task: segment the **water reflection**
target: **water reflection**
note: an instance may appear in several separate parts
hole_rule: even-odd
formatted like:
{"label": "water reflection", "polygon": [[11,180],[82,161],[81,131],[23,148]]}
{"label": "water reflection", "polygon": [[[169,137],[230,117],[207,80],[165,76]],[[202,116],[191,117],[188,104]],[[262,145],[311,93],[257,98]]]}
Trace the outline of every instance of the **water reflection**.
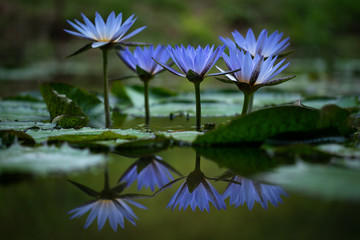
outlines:
{"label": "water reflection", "polygon": [[102,229],[107,219],[108,219],[110,225],[114,231],[117,231],[118,224],[123,229],[125,225],[124,222],[124,218],[136,226],[135,219],[137,219],[135,214],[131,208],[129,204],[130,204],[139,208],[146,209],[146,207],[136,202],[131,200],[131,198],[135,198],[144,197],[144,196],[136,194],[121,194],[126,187],[126,183],[122,183],[110,189],[109,181],[109,177],[106,168],[105,171],[105,179],[104,188],[100,193],[94,190],[81,184],[72,181],[68,181],[88,195],[96,199],[88,202],[68,212],[68,214],[73,214],[70,219],[79,218],[85,214],[90,211],[84,226],[85,229],[89,227],[92,222],[97,218],[98,228],[99,232]]}
{"label": "water reflection", "polygon": [[[116,187],[110,188],[109,179],[107,168],[105,168],[105,181],[103,190],[98,192],[77,182],[68,181],[79,189],[94,199],[68,212],[68,214],[72,214],[71,219],[79,218],[89,212],[84,228],[88,228],[97,217],[98,230],[102,229],[108,219],[112,229],[116,232],[118,226],[125,228],[125,219],[136,226],[135,221],[137,217],[132,209],[133,205],[138,208],[146,209],[147,208],[131,199],[137,198],[152,198],[157,199],[161,197],[163,191],[169,191],[173,185],[178,182],[183,181],[168,203],[166,208],[184,210],[189,208],[195,212],[197,208],[201,211],[210,212],[210,203],[218,210],[226,210],[226,205],[225,200],[230,197],[229,204],[238,207],[246,204],[251,211],[257,201],[266,210],[270,204],[277,207],[278,203],[282,203],[281,195],[288,196],[284,190],[280,187],[261,183],[242,176],[237,170],[231,169],[216,178],[207,177],[201,167],[201,159],[200,154],[196,153],[194,169],[186,176],[182,176],[178,171],[159,156],[151,153],[147,153],[142,157],[137,156],[137,160],[127,168],[121,176]],[[145,195],[140,193],[126,194],[122,192],[137,180],[137,190],[140,192],[143,187],[152,191],[153,195]],[[223,193],[219,192],[214,186],[224,183],[225,181],[227,184]],[[181,176],[173,181],[173,174]],[[160,188],[155,192],[156,187]]]}
{"label": "water reflection", "polygon": [[173,179],[172,172],[180,176],[182,175],[174,168],[166,162],[162,160],[162,158],[158,156],[154,155],[146,156],[141,157],[125,171],[123,175],[119,178],[119,183],[125,182],[127,187],[132,184],[137,179],[137,187],[139,191],[142,187],[149,188],[154,192],[156,185],[159,189],[163,187]]}
{"label": "water reflection", "polygon": [[278,202],[282,203],[281,195],[288,197],[287,193],[280,187],[278,186],[263,184],[260,183],[241,176],[236,175],[231,178],[232,182],[229,183],[222,195],[223,199],[230,197],[230,205],[235,205],[235,207],[243,206],[245,202],[250,210],[254,207],[255,202],[259,202],[264,209],[268,209],[268,202],[269,202],[276,207],[278,206]]}
{"label": "water reflection", "polygon": [[[205,208],[209,213],[209,201],[219,210],[226,209],[225,203],[221,196],[218,192],[210,183],[208,179],[200,169],[200,155],[196,154],[196,160],[195,169],[187,176],[185,180],[177,191],[173,196],[167,206],[167,208],[173,207],[172,208],[173,211],[178,204],[180,210],[183,208],[185,211],[189,205],[194,212],[197,206],[202,212]],[[163,188],[166,188],[178,181],[186,177],[182,177],[171,182]]]}

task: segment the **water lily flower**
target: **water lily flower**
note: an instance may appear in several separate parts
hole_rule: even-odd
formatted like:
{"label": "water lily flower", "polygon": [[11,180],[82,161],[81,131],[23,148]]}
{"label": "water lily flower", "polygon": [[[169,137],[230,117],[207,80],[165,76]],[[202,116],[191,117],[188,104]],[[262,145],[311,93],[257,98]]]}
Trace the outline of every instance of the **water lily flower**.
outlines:
{"label": "water lily flower", "polygon": [[268,209],[268,202],[269,202],[276,207],[278,206],[278,202],[282,203],[281,195],[288,197],[286,193],[281,187],[272,185],[262,184],[240,176],[236,176],[232,178],[232,182],[239,182],[240,184],[233,183],[229,183],[227,187],[222,195],[223,199],[230,197],[230,204],[237,207],[246,203],[250,211],[254,207],[255,202],[259,202],[264,209]]}
{"label": "water lily flower", "polygon": [[95,25],[82,13],[81,14],[85,23],[82,23],[75,19],[74,23],[68,20],[67,22],[74,28],[77,32],[65,29],[65,31],[75,36],[93,41],[90,47],[95,48],[102,47],[108,44],[129,44],[125,41],[142,31],[146,26],[141,27],[126,35],[128,31],[135,22],[136,20],[133,15],[123,22],[122,19],[122,13],[120,13],[116,16],[113,10],[105,22],[98,12],[95,13]]}
{"label": "water lily flower", "polygon": [[[228,83],[234,83],[244,94],[244,103],[242,113],[243,114],[251,112],[253,97],[255,91],[264,86],[273,86],[287,81],[295,77],[295,75],[274,79],[278,74],[280,74],[290,63],[283,64],[285,59],[282,60],[275,65],[278,56],[265,58],[259,55],[252,57],[250,53],[234,48],[229,48],[229,56],[223,52],[222,56],[229,70],[241,68],[242,70],[230,74],[226,74],[227,79],[222,79],[216,78],[219,80]],[[220,68],[216,67],[221,71],[225,73],[225,71]]]}
{"label": "water lily flower", "polygon": [[181,176],[179,172],[170,165],[164,161],[158,156],[149,156],[143,157],[138,159],[135,163],[131,165],[119,179],[119,183],[126,182],[126,186],[131,185],[137,179],[137,187],[139,191],[142,187],[149,188],[154,192],[156,185],[159,189],[163,187],[173,179],[171,172],[175,173]]}
{"label": "water lily flower", "polygon": [[233,38],[234,36],[234,41],[229,38],[224,38],[220,36],[219,39],[229,48],[235,49],[238,47],[246,52],[248,52],[254,57],[257,55],[264,56],[264,58],[281,54],[290,44],[289,41],[290,38],[288,37],[282,40],[283,33],[276,31],[269,36],[268,37],[268,32],[266,29],[262,30],[258,38],[256,40],[254,33],[250,27],[245,38],[237,31],[232,32]]}
{"label": "water lily flower", "polygon": [[141,198],[152,197],[139,194],[120,194],[126,187],[126,183],[120,184],[110,189],[108,172],[105,169],[105,179],[104,188],[101,193],[79,183],[69,180],[69,182],[91,197],[95,199],[69,211],[68,214],[73,214],[70,219],[79,218],[90,211],[84,226],[85,230],[97,217],[98,227],[99,232],[107,221],[108,220],[113,230],[116,231],[119,224],[124,229],[124,219],[126,219],[134,225],[136,225],[135,221],[137,218],[129,204],[130,204],[139,208],[146,209],[146,207],[130,199],[133,198]]}
{"label": "water lily flower", "polygon": [[133,15],[123,22],[122,21],[122,12],[116,16],[114,12],[111,12],[106,21],[106,23],[100,15],[97,11],[95,14],[95,25],[82,13],[84,24],[75,19],[75,23],[68,21],[68,22],[77,32],[65,29],[66,32],[81,38],[87,39],[92,41],[92,43],[87,44],[69,56],[73,56],[79,54],[92,48],[98,48],[102,50],[103,56],[103,65],[104,97],[105,125],[106,129],[111,127],[108,87],[107,60],[108,50],[114,47],[122,48],[121,45],[138,45],[142,43],[130,43],[125,41],[132,37],[144,29],[145,26],[137,29],[126,35],[126,34],[136,20]]}
{"label": "water lily flower", "polygon": [[[196,157],[196,163],[195,170],[190,173],[177,191],[173,196],[166,207],[174,210],[178,204],[179,206],[179,210],[184,209],[185,211],[189,205],[194,212],[197,206],[203,212],[205,208],[209,213],[209,201],[219,210],[226,209],[226,205],[222,197],[217,191],[210,183],[208,179],[200,169],[200,157],[198,154]],[[154,195],[163,190],[169,187],[176,182],[185,178],[186,177],[182,177],[172,181],[159,190]]]}
{"label": "water lily flower", "polygon": [[166,48],[169,53],[172,59],[182,72],[181,73],[168,66],[163,62],[158,59],[154,58],[155,61],[170,72],[178,76],[182,77],[186,77],[189,81],[193,83],[195,87],[196,107],[196,124],[197,130],[201,130],[201,115],[200,92],[200,84],[205,77],[223,75],[230,72],[222,73],[207,74],[221,56],[226,46],[218,46],[214,51],[214,45],[210,47],[208,44],[204,49],[200,46],[196,48],[189,46],[185,48],[182,44],[180,47],[177,44],[174,49],[170,45]]}
{"label": "water lily flower", "polygon": [[145,117],[145,125],[148,126],[150,121],[149,102],[149,81],[157,74],[162,71],[163,71],[163,67],[156,63],[152,58],[158,59],[160,61],[166,63],[170,57],[164,46],[159,44],[156,48],[152,46],[141,48],[137,46],[133,53],[127,48],[119,51],[117,53],[120,58],[124,63],[128,67],[137,74],[140,79],[144,84],[144,95]]}
{"label": "water lily flower", "polygon": [[137,218],[133,211],[128,203],[129,203],[139,208],[147,209],[143,205],[125,198],[115,198],[111,199],[100,199],[92,201],[76,208],[68,212],[68,214],[73,214],[70,219],[78,218],[90,211],[84,226],[85,229],[89,227],[92,222],[97,218],[98,226],[98,230],[100,231],[108,220],[113,230],[116,231],[119,224],[124,229],[124,218],[126,219],[134,225],[136,225],[135,220]]}

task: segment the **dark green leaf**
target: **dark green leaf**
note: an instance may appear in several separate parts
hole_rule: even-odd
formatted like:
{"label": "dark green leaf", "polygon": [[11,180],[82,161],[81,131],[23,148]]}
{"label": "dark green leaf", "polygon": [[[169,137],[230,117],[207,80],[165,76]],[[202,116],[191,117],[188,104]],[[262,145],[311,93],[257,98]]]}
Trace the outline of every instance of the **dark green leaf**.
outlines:
{"label": "dark green leaf", "polygon": [[16,138],[21,145],[31,146],[35,145],[35,140],[29,135],[21,131],[9,130],[0,130],[0,134],[1,144],[8,146],[12,145],[14,142]]}
{"label": "dark green leaf", "polygon": [[320,110],[298,106],[283,106],[263,109],[238,118],[230,122],[228,125],[222,126],[215,130],[198,137],[193,144],[198,145],[230,145],[242,142],[257,143],[261,143],[267,139],[283,133],[297,133],[298,135],[311,133],[314,138],[325,135],[349,135],[353,130],[350,125],[350,112],[335,105],[327,105]]}
{"label": "dark green leaf", "polygon": [[51,121],[58,116],[62,115],[75,116],[79,116],[86,117],[86,116],[81,109],[75,102],[64,95],[59,93],[55,90],[52,87],[49,83],[42,83],[44,84],[40,84],[39,88],[42,95],[47,106],[50,116]]}

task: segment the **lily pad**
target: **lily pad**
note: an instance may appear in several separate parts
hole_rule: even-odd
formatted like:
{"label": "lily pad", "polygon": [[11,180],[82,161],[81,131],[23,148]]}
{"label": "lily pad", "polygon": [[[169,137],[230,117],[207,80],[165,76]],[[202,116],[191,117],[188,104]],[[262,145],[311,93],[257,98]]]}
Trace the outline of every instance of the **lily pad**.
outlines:
{"label": "lily pad", "polygon": [[345,168],[341,168],[333,166],[328,166],[306,163],[299,160],[295,166],[286,166],[277,168],[270,172],[257,175],[256,179],[268,182],[269,183],[279,185],[290,190],[299,192],[299,193],[336,200],[360,200],[360,175],[358,171],[350,170]]}
{"label": "lily pad", "polygon": [[282,106],[262,109],[240,117],[232,121],[227,125],[221,126],[215,130],[198,137],[194,143],[197,145],[229,145],[243,142],[254,143],[261,143],[271,137],[282,135],[281,137],[314,138],[321,136],[342,135],[349,135],[353,130],[350,125],[350,112],[335,105],[327,105],[320,110],[299,106]]}
{"label": "lily pad", "polygon": [[[26,132],[35,139],[39,143],[47,141],[49,137],[63,136],[65,135],[67,139],[75,138],[79,135],[85,139],[90,138],[95,138],[103,133],[109,131],[106,129],[99,129],[87,127],[79,129],[52,129],[39,131],[35,130],[30,130]],[[155,136],[151,133],[144,132],[139,130],[131,129],[112,129],[111,132],[118,136],[133,136],[139,138],[147,138]]]}
{"label": "lily pad", "polygon": [[102,164],[107,160],[104,154],[92,154],[87,150],[81,150],[72,148],[65,144],[58,148],[54,146],[43,146],[35,148],[25,147],[15,144],[8,148],[0,151],[0,173],[7,172],[24,172],[44,175],[51,173],[67,172],[84,169],[96,165]]}
{"label": "lily pad", "polygon": [[28,122],[49,121],[49,113],[47,110],[46,104],[41,102],[26,101],[10,100],[0,100],[0,120],[4,122],[21,121]]}
{"label": "lily pad", "polygon": [[29,135],[21,131],[9,130],[0,130],[0,138],[1,142],[0,145],[2,144],[8,146],[12,145],[14,142],[18,142],[22,145],[32,146],[35,145],[35,140]]}
{"label": "lily pad", "polygon": [[50,144],[57,144],[65,142],[67,142],[71,144],[81,144],[85,146],[90,143],[96,142],[114,140],[111,142],[113,142],[120,139],[128,140],[132,140],[137,139],[137,136],[133,135],[126,135],[115,133],[111,131],[104,131],[99,134],[95,135],[91,135],[87,134],[83,135],[78,134],[76,135],[64,135],[49,137],[47,141],[49,145]]}

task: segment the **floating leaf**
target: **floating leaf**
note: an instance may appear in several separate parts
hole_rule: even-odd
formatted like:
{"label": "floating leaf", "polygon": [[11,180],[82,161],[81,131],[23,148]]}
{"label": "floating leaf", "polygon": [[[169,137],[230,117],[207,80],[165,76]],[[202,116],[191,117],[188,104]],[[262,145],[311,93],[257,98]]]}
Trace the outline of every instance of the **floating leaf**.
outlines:
{"label": "floating leaf", "polygon": [[16,100],[0,100],[0,120],[8,122],[21,121],[27,122],[48,121],[49,119],[49,113],[47,110],[46,104],[42,102],[32,102]]}
{"label": "floating leaf", "polygon": [[93,135],[85,134],[87,135],[82,135],[78,134],[74,135],[64,135],[49,137],[48,139],[48,143],[51,144],[56,144],[65,142],[72,143],[82,143],[84,144],[92,142],[100,141],[104,141],[121,139],[132,140],[137,139],[137,136],[131,135],[124,135],[112,132],[113,131],[104,131],[99,134]]}
{"label": "floating leaf", "polygon": [[115,148],[115,153],[126,156],[133,157],[140,157],[145,156],[152,155],[157,152],[167,149],[172,144],[172,140],[164,136],[159,135],[159,136],[154,137],[147,139],[142,139],[134,141],[122,143],[117,145]]}
{"label": "floating leaf", "polygon": [[[230,169],[240,175],[247,176],[251,174],[270,169],[275,167],[280,163],[270,157],[267,152],[262,149],[254,147],[245,147],[230,148],[210,147],[212,148],[204,147],[200,147],[196,146],[195,148],[196,152],[202,156],[215,162],[221,167],[225,167]],[[293,160],[289,159],[286,163],[293,163]]]}
{"label": "floating leaf", "polygon": [[355,112],[359,111],[359,107],[360,105],[359,101],[358,96],[347,96],[343,97],[339,97],[337,98],[329,97],[314,97],[306,98],[300,102],[303,104],[309,107],[317,108],[319,109],[325,106],[325,105],[334,104],[338,106],[343,108],[348,109],[353,112]]}
{"label": "floating leaf", "polygon": [[215,130],[198,137],[194,143],[197,145],[228,145],[242,142],[261,143],[267,139],[280,134],[289,133],[298,137],[302,136],[315,138],[319,136],[340,135],[349,135],[353,130],[350,126],[350,120],[349,118],[350,112],[335,105],[327,105],[320,110],[298,106],[284,106],[262,109],[240,117],[232,121],[227,125],[219,127]]}
{"label": "floating leaf", "polygon": [[43,146],[35,148],[23,147],[17,144],[15,144],[8,148],[0,151],[0,172],[27,172],[39,174],[66,172],[83,169],[92,166],[104,163],[107,158],[101,154],[92,154],[87,150],[81,150],[72,148],[67,145],[63,145],[59,148],[52,146]]}
{"label": "floating leaf", "polygon": [[[76,136],[82,136],[86,139],[86,136],[96,138],[103,133],[109,131],[105,129],[99,129],[86,127],[79,129],[52,129],[39,131],[35,130],[28,130],[27,133],[33,137],[39,143],[47,141],[51,137],[68,135],[73,137],[67,137],[69,138],[76,138]],[[114,140],[114,135],[119,137],[124,136],[131,136],[139,138],[149,138],[155,136],[151,133],[147,133],[139,130],[131,129],[121,130],[123,129],[112,129],[111,132],[115,134],[111,136]]]}
{"label": "floating leaf", "polygon": [[0,130],[0,134],[1,144],[8,146],[12,145],[17,140],[22,145],[32,146],[35,145],[35,140],[29,135],[21,131],[9,130]]}
{"label": "floating leaf", "polygon": [[315,164],[310,164],[298,161],[297,165],[280,167],[270,172],[257,175],[256,179],[268,182],[269,183],[279,185],[290,190],[299,192],[299,193],[321,197],[329,199],[346,200],[360,200],[360,175],[358,171],[351,170],[344,168],[340,168],[333,166],[327,166]]}
{"label": "floating leaf", "polygon": [[87,117],[81,116],[73,116],[63,115],[59,115],[53,119],[52,123],[56,123],[57,126],[63,128],[73,128],[78,129],[87,126],[89,122],[89,120]]}

